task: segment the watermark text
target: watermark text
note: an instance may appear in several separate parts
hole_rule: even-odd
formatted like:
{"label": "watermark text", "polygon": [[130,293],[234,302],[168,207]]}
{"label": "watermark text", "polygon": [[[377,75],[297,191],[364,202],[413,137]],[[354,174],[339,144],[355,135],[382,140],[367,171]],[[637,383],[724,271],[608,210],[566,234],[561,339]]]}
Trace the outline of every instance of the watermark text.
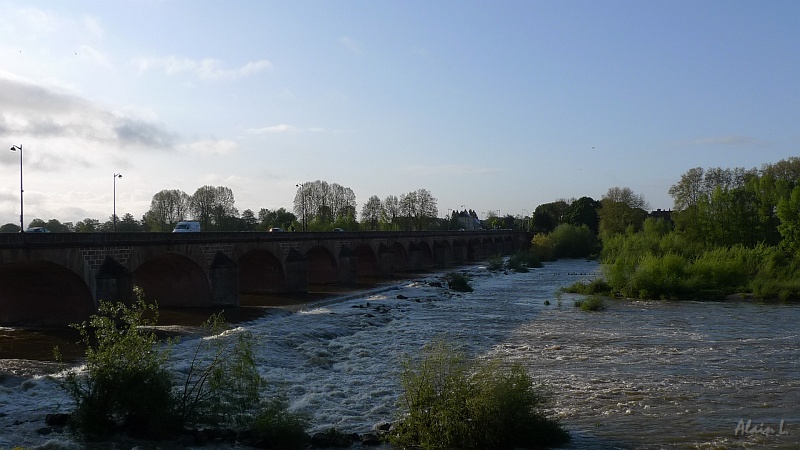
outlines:
{"label": "watermark text", "polygon": [[747,420],[745,423],[744,419],[740,419],[734,431],[734,436],[761,435],[765,436],[788,435],[789,433],[786,428],[785,421],[782,419],[776,429],[771,426],[761,423],[755,426],[753,426],[752,420]]}

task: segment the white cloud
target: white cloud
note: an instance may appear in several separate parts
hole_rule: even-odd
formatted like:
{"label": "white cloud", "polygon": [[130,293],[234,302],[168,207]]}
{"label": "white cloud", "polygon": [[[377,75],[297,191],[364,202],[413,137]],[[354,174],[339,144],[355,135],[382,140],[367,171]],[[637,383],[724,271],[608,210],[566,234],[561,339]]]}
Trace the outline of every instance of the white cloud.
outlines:
{"label": "white cloud", "polygon": [[691,141],[690,144],[697,145],[747,145],[755,143],[755,139],[749,136],[739,135],[725,135],[721,136],[699,138]]}
{"label": "white cloud", "polygon": [[309,133],[316,133],[325,132],[324,128],[317,127],[303,128],[299,128],[292,125],[284,124],[278,124],[280,125],[270,126],[259,128],[248,129],[247,132],[255,134],[270,134],[293,133],[300,133],[304,132]]}
{"label": "white cloud", "polygon": [[83,20],[83,24],[84,28],[88,33],[97,38],[101,38],[104,36],[105,32],[100,22],[96,17],[88,16],[84,16]]}
{"label": "white cloud", "polygon": [[0,117],[0,137],[8,137],[28,141],[32,139],[47,139],[52,140],[67,139],[72,141],[75,147],[94,144],[99,144],[107,148],[134,148],[145,149],[158,148],[162,150],[173,146],[176,136],[160,124],[150,119],[143,119],[129,114],[112,112],[102,106],[81,97],[63,92],[49,86],[12,78],[4,78],[0,73],[0,104],[4,105]]}
{"label": "white cloud", "polygon": [[355,54],[361,55],[363,53],[361,44],[357,41],[351,38],[347,37],[341,37],[338,41],[340,45],[341,45],[351,52]]}
{"label": "white cloud", "polygon": [[193,154],[218,155],[216,156],[229,154],[235,151],[238,145],[233,141],[229,140],[202,140],[179,146],[182,152]]}
{"label": "white cloud", "polygon": [[467,165],[443,164],[441,165],[416,165],[406,166],[403,170],[419,175],[443,175],[447,174],[454,175],[481,175],[499,173],[500,171],[496,168]]}
{"label": "white cloud", "polygon": [[221,61],[210,58],[199,60],[178,57],[173,55],[159,58],[135,58],[131,62],[140,73],[158,69],[162,69],[166,75],[173,75],[188,72],[201,79],[208,80],[234,80],[246,77],[271,68],[272,64],[267,60],[251,61],[238,68],[224,68]]}

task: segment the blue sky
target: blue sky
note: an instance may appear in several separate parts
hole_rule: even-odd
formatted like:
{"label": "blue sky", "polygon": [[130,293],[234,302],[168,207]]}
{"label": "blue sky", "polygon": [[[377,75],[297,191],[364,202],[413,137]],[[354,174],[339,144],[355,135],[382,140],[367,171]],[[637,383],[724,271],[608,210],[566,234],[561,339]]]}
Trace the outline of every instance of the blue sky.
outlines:
{"label": "blue sky", "polygon": [[[0,1],[0,144],[24,146],[25,224],[34,218],[77,222],[87,217],[106,221],[113,211],[114,172],[124,174],[116,183],[116,213],[142,217],[156,191],[178,188],[190,194],[203,185],[231,187],[239,210],[292,207],[297,182],[322,180],[352,188],[359,207],[373,194],[383,198],[425,188],[437,198],[440,214],[463,205],[480,213],[492,210],[514,215],[530,213],[540,204],[583,195],[598,199],[611,187],[628,187],[645,197],[653,209],[672,207],[668,189],[691,167],[756,167],[799,154],[800,135],[800,2],[794,1],[283,1],[120,0],[116,1]],[[0,223],[19,222],[19,155],[5,150],[0,155]]]}

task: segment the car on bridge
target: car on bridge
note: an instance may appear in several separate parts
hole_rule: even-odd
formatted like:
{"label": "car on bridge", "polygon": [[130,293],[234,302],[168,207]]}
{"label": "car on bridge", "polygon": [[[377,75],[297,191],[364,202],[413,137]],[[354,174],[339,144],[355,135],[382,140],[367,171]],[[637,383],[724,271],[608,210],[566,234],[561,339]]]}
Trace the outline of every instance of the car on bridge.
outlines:
{"label": "car on bridge", "polygon": [[178,222],[173,230],[173,233],[192,232],[200,232],[200,223],[196,221],[185,221],[181,222]]}
{"label": "car on bridge", "polygon": [[30,227],[25,230],[26,233],[51,233],[49,232],[51,231],[44,227]]}

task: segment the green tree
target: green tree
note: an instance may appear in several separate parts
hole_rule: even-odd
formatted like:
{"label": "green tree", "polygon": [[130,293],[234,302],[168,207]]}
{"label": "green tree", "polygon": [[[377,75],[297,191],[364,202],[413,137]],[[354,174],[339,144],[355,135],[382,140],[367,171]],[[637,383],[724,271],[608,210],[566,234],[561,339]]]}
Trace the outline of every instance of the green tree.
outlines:
{"label": "green tree", "polygon": [[45,226],[49,231],[61,233],[74,231],[74,227],[71,222],[62,223],[56,219],[49,219]]}
{"label": "green tree", "polygon": [[241,221],[241,231],[255,231],[256,228],[259,222],[254,213],[251,209],[247,209],[242,212]]}
{"label": "green tree", "polygon": [[117,222],[116,228],[118,232],[139,232],[143,230],[142,224],[130,213],[126,213]]}
{"label": "green tree", "polygon": [[310,227],[321,230],[329,229],[336,220],[346,218],[355,212],[357,207],[355,195],[352,190],[335,183],[330,184],[324,181],[317,180],[312,182],[305,182],[297,185],[298,189],[294,201],[294,210],[296,215]]}
{"label": "green tree", "polygon": [[781,245],[786,249],[796,255],[800,252],[800,186],[793,189],[789,198],[781,200],[777,206],[777,214],[780,221],[778,228],[782,238]]}
{"label": "green tree", "polygon": [[623,203],[633,209],[640,209],[645,210],[649,208],[649,203],[645,200],[644,195],[636,194],[628,187],[611,187],[601,199],[607,199],[619,203]]}
{"label": "green tree", "polygon": [[20,231],[20,227],[18,225],[10,223],[8,223],[1,226],[0,227],[0,233],[17,233]]}
{"label": "green tree", "polygon": [[601,202],[601,207],[598,212],[600,221],[599,226],[599,233],[603,242],[609,237],[618,234],[626,233],[629,228],[633,231],[640,230],[647,216],[647,212],[642,209],[629,206],[627,203],[604,198]]}
{"label": "green tree", "polygon": [[397,221],[401,214],[400,205],[398,197],[393,195],[388,195],[383,202],[383,208],[381,214],[381,220],[385,225],[385,230],[394,230],[398,229]]}
{"label": "green tree", "polygon": [[558,201],[539,205],[534,211],[532,218],[534,231],[540,233],[549,233],[553,231],[555,227],[564,222],[565,218],[570,208],[569,204],[563,200],[556,200]]}
{"label": "green tree", "polygon": [[578,227],[585,225],[592,233],[597,234],[599,229],[599,219],[598,210],[601,206],[600,202],[589,197],[581,197],[570,204],[565,217],[565,222],[571,225]]}
{"label": "green tree", "polygon": [[298,219],[295,215],[285,209],[282,207],[276,210],[271,210],[263,208],[259,210],[258,217],[258,224],[257,229],[261,231],[265,231],[276,226],[285,229],[290,229],[291,225]]}
{"label": "green tree", "polygon": [[90,218],[86,218],[85,220],[79,221],[75,224],[75,232],[82,232],[87,233],[100,231],[101,227],[99,220]]}
{"label": "green tree", "polygon": [[383,204],[378,196],[372,195],[362,207],[361,216],[362,223],[371,230],[377,230],[379,225],[383,208]]}
{"label": "green tree", "polygon": [[234,205],[235,201],[233,193],[230,188],[222,186],[215,187],[207,185],[196,190],[189,200],[189,211],[194,218],[200,221],[204,230],[230,230],[235,229],[238,216],[238,212]]}
{"label": "green tree", "polygon": [[47,226],[47,222],[39,218],[35,218],[29,223],[28,228],[41,227],[45,227]]}
{"label": "green tree", "polygon": [[399,206],[403,229],[410,230],[425,230],[433,223],[435,223],[438,215],[437,201],[427,189],[423,188],[401,195],[399,199]]}
{"label": "green tree", "polygon": [[176,190],[163,190],[155,194],[151,201],[150,208],[146,214],[144,221],[151,231],[155,231],[168,232],[173,230],[175,225],[179,222],[185,220],[189,212],[190,196],[183,191],[175,189]]}
{"label": "green tree", "polygon": [[669,188],[669,194],[673,199],[673,208],[677,211],[681,211],[697,204],[700,197],[704,192],[704,177],[705,173],[704,169],[700,167],[696,167],[681,175],[680,181]]}

